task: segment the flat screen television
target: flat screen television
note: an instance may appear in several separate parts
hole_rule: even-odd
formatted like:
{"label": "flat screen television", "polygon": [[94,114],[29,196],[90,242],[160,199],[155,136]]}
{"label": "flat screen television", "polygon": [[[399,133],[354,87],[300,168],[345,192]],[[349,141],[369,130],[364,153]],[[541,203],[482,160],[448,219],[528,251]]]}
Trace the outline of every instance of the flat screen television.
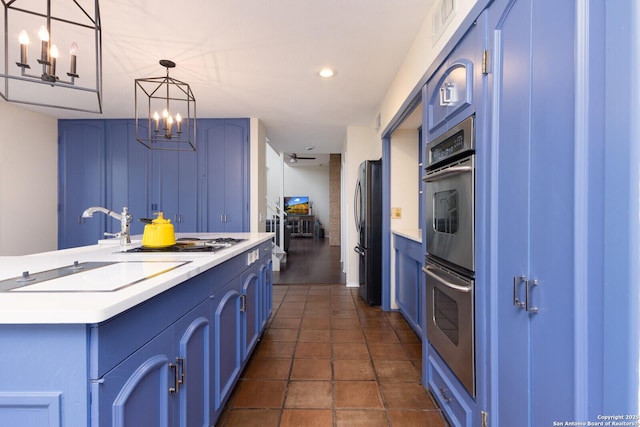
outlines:
{"label": "flat screen television", "polygon": [[284,209],[287,214],[300,215],[309,215],[309,196],[291,196],[289,197],[284,197]]}

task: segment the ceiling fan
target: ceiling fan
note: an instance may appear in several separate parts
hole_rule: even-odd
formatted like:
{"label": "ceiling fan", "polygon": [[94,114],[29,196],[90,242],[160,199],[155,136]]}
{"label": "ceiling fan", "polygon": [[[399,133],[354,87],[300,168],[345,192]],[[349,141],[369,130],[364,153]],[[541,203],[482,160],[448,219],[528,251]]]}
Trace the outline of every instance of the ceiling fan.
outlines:
{"label": "ceiling fan", "polygon": [[308,157],[298,156],[297,154],[293,153],[289,154],[288,153],[290,163],[295,163],[299,160],[314,160],[317,158],[315,157]]}

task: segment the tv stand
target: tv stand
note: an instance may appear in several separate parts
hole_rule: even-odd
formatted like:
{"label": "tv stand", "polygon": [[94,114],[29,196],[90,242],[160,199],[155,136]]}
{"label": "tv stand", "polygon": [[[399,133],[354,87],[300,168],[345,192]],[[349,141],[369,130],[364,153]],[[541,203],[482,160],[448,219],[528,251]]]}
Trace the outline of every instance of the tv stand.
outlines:
{"label": "tv stand", "polygon": [[289,214],[287,218],[287,222],[291,229],[291,237],[313,237],[315,221],[315,215],[295,215]]}

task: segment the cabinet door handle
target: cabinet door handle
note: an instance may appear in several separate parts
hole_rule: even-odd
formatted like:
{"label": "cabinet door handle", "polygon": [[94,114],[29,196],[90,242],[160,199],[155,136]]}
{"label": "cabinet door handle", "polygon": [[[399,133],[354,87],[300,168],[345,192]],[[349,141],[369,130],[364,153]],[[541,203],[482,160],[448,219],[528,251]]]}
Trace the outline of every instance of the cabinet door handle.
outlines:
{"label": "cabinet door handle", "polygon": [[449,391],[448,389],[443,387],[439,389],[441,395],[443,399],[446,403],[450,403],[452,401],[452,397],[448,396],[447,393]]}
{"label": "cabinet door handle", "polygon": [[539,310],[537,306],[531,306],[530,302],[531,298],[530,291],[531,293],[531,287],[539,285],[538,284],[537,278],[532,280],[527,280],[526,283],[525,307],[526,311],[532,314],[537,314]]}
{"label": "cabinet door handle", "polygon": [[524,276],[514,276],[513,281],[513,305],[516,307],[520,309],[525,308],[525,302],[520,301],[518,297],[518,287],[520,283],[525,282],[526,282],[526,277]]}
{"label": "cabinet door handle", "polygon": [[179,376],[177,364],[169,363],[168,368],[169,366],[169,370],[173,370],[174,383],[174,387],[169,387],[169,392],[170,394],[179,392],[179,384],[180,384],[179,380]]}
{"label": "cabinet door handle", "polygon": [[180,375],[179,373],[177,384],[183,384],[185,383],[186,371],[186,367],[185,358],[180,357],[176,357],[176,361],[178,366],[180,369]]}
{"label": "cabinet door handle", "polygon": [[440,88],[440,106],[447,106],[455,104],[456,100],[455,84],[447,82]]}

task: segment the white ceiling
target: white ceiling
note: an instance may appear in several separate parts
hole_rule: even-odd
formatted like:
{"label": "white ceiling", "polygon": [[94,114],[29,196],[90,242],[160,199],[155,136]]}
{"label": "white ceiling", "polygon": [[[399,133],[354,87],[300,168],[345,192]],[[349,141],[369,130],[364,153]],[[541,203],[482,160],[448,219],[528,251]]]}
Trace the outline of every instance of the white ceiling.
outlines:
{"label": "white ceiling", "polygon": [[[314,146],[313,153],[341,152],[348,125],[372,125],[387,91],[434,0],[200,0],[169,1],[165,0],[102,0],[101,5],[103,52],[103,114],[103,118],[125,118],[134,116],[134,79],[144,77],[162,77],[166,70],[157,63],[161,59],[172,59],[178,66],[170,72],[172,77],[189,83],[197,101],[197,117],[258,117],[263,123],[271,144],[277,151],[307,155],[306,147]],[[48,108],[45,113],[65,118],[97,117],[89,114]],[[336,68],[337,76],[330,80],[321,80],[316,73],[324,66]]]}

